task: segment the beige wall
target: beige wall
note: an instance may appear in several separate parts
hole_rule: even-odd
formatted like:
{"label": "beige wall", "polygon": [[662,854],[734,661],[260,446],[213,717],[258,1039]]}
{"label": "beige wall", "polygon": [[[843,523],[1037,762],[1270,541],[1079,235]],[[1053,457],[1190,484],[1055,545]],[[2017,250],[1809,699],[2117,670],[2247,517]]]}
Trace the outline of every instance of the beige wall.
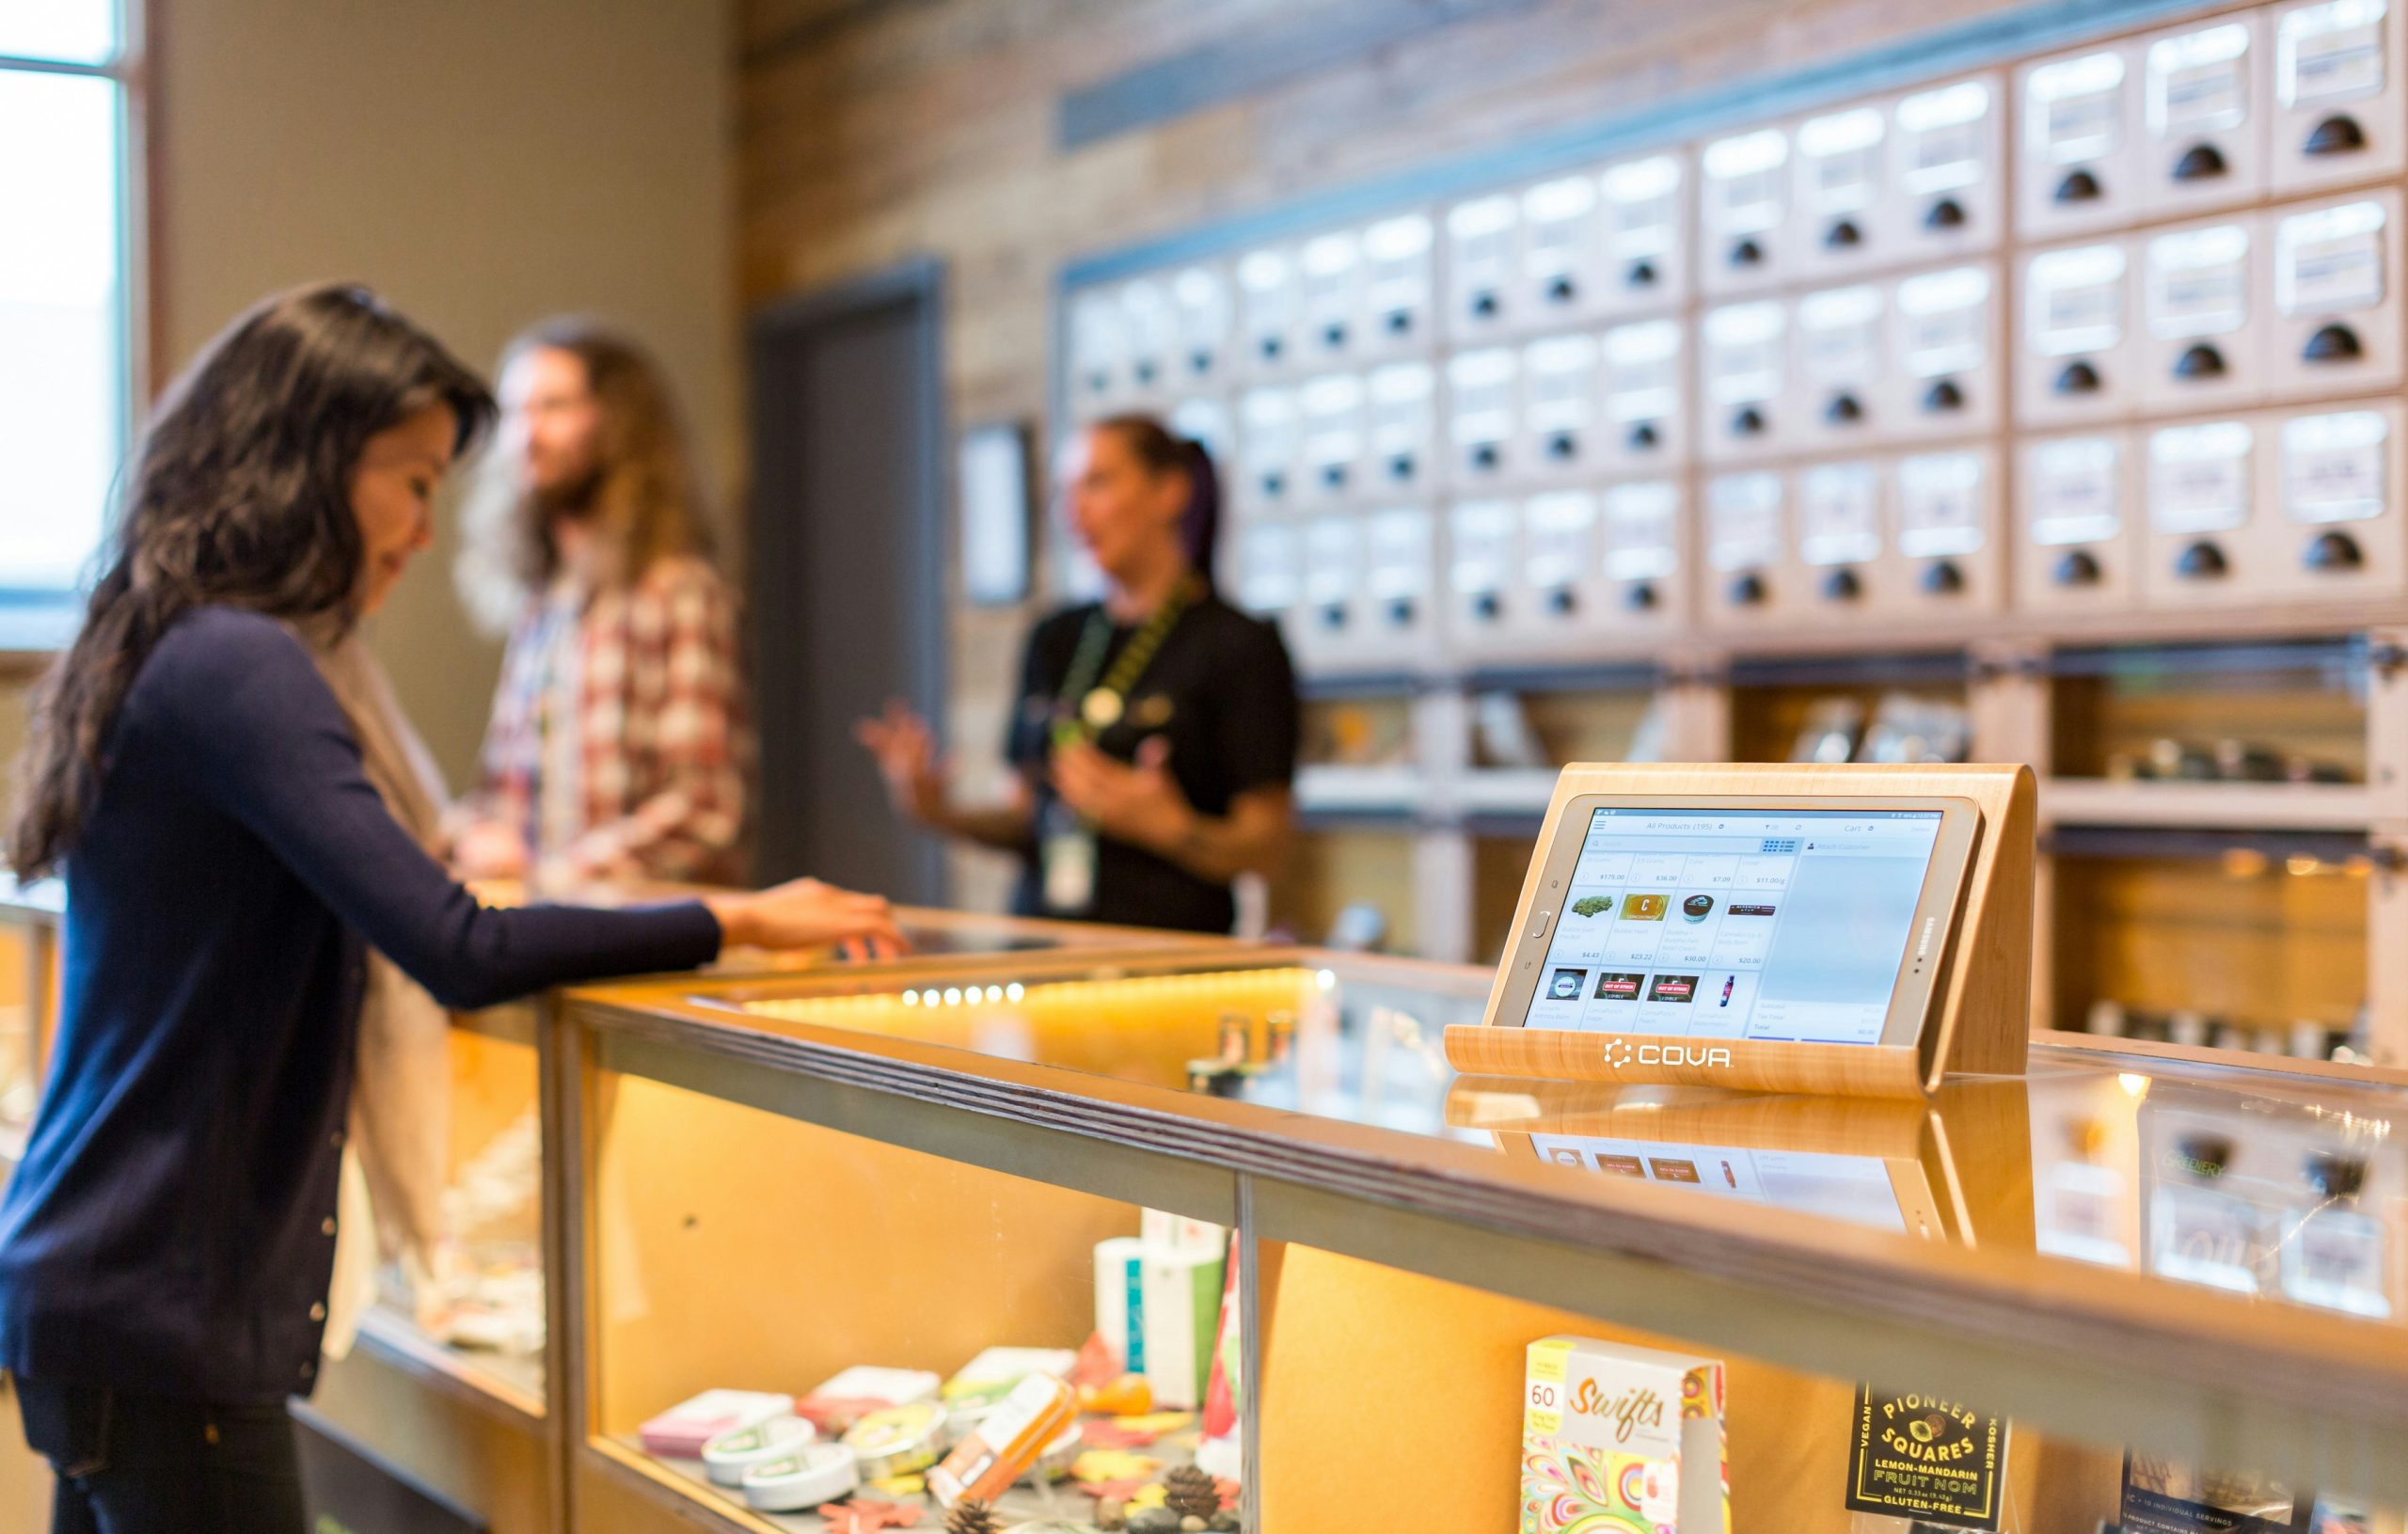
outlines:
{"label": "beige wall", "polygon": [[[369,282],[482,369],[517,327],[550,312],[583,309],[621,322],[655,348],[674,378],[721,482],[731,482],[739,433],[730,248],[728,10],[717,0],[152,0],[159,87],[155,122],[160,262],[152,280],[164,371],[173,371],[241,308],[279,286],[335,277]],[[451,528],[442,546],[405,580],[374,635],[404,699],[458,787],[474,759],[499,650],[467,629],[450,582]]]}

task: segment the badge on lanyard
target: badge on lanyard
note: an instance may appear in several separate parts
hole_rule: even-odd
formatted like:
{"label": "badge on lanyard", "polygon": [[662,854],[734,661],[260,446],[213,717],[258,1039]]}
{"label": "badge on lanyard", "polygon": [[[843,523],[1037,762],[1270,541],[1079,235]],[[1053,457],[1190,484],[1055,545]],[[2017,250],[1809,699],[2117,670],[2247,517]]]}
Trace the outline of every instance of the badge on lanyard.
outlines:
{"label": "badge on lanyard", "polygon": [[1084,819],[1057,801],[1050,805],[1040,844],[1043,903],[1049,911],[1058,915],[1084,915],[1092,905],[1095,892],[1098,847],[1097,832]]}

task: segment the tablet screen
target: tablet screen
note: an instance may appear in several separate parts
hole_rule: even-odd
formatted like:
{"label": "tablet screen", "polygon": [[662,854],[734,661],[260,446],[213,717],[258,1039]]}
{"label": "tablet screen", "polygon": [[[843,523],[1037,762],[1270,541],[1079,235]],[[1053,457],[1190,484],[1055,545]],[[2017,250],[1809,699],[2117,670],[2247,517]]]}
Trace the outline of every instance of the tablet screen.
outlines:
{"label": "tablet screen", "polygon": [[1943,818],[1940,811],[1686,809],[1604,807],[1594,811],[1569,880],[1525,1021],[1535,1028],[1754,1041],[1871,1045],[1880,1042]]}

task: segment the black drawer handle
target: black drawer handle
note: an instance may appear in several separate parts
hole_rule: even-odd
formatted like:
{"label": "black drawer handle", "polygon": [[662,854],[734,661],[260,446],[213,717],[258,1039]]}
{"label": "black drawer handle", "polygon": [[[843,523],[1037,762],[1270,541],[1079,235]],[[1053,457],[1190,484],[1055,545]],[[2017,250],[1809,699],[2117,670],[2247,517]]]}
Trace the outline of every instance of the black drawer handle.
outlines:
{"label": "black drawer handle", "polygon": [[1557,304],[1568,304],[1576,297],[1577,291],[1576,282],[1568,276],[1559,276],[1550,283],[1545,295],[1549,302]]}
{"label": "black drawer handle", "polygon": [[1345,465],[1338,463],[1324,465],[1322,473],[1323,480],[1325,485],[1334,489],[1342,487],[1346,483],[1348,477],[1348,470]]}
{"label": "black drawer handle", "polygon": [[1652,583],[1641,581],[1633,584],[1626,589],[1624,595],[1624,606],[1634,611],[1646,611],[1654,609],[1658,604],[1659,598],[1656,589]]}
{"label": "black drawer handle", "polygon": [[1735,606],[1745,607],[1759,606],[1766,602],[1768,596],[1767,586],[1760,575],[1751,572],[1739,576],[1729,586],[1729,601]]}
{"label": "black drawer handle", "polygon": [[2085,394],[2098,392],[2101,386],[2101,379],[2095,367],[2086,361],[2078,359],[2067,365],[2057,376],[2052,385],[2052,391],[2058,394]]}
{"label": "black drawer handle", "polygon": [[1321,612],[1321,618],[1324,626],[1331,629],[1341,629],[1346,625],[1348,619],[1348,610],[1344,605],[1333,604],[1323,608]]}
{"label": "black drawer handle", "polygon": [[2178,157],[2171,171],[2172,179],[2178,182],[2199,181],[2224,175],[2227,168],[2225,158],[2212,144],[2201,143],[2193,146]]}
{"label": "black drawer handle", "polygon": [[1861,244],[1863,237],[1860,226],[1852,219],[1843,218],[1833,223],[1826,232],[1823,243],[1828,249],[1851,249]]}
{"label": "black drawer handle", "polygon": [[1483,291],[1474,295],[1470,304],[1472,315],[1481,318],[1490,318],[1497,315],[1500,307],[1497,295],[1492,291]]}
{"label": "black drawer handle", "polygon": [[1735,267],[1744,268],[1761,264],[1766,260],[1766,253],[1762,245],[1753,238],[1743,238],[1733,245],[1729,254],[1729,264]]}
{"label": "black drawer handle", "polygon": [[1397,309],[1389,312],[1386,319],[1386,327],[1390,334],[1400,336],[1407,334],[1413,329],[1414,318],[1412,311],[1407,309]]}
{"label": "black drawer handle", "polygon": [[2353,360],[2363,356],[2363,346],[2354,332],[2349,326],[2337,323],[2325,324],[2312,335],[2303,348],[2301,356],[2304,361],[2320,363]]}
{"label": "black drawer handle", "polygon": [[1959,566],[1951,561],[1941,560],[1934,562],[1925,568],[1920,577],[1920,586],[1925,593],[1934,595],[1952,595],[1962,592],[1966,584],[1964,576]]}
{"label": "black drawer handle", "polygon": [[1400,453],[1391,458],[1388,466],[1391,478],[1401,481],[1408,481],[1414,477],[1417,466],[1415,457],[1409,453]]}
{"label": "black drawer handle", "polygon": [[1259,347],[1260,356],[1266,359],[1275,359],[1281,355],[1284,344],[1282,338],[1275,336],[1265,336],[1259,339]]}
{"label": "black drawer handle", "polygon": [[2313,540],[2303,554],[2303,564],[2307,570],[2319,572],[2340,572],[2362,568],[2365,557],[2357,542],[2343,532],[2327,530]]}
{"label": "black drawer handle", "polygon": [[2052,199],[2060,205],[2096,200],[2102,196],[2102,187],[2095,175],[2090,170],[2078,168],[2064,176],[2052,194]]}
{"label": "black drawer handle", "polygon": [[1262,490],[1266,495],[1275,497],[1283,494],[1286,482],[1284,474],[1277,472],[1270,472],[1262,475],[1260,481]]}
{"label": "black drawer handle", "polygon": [[2353,119],[2346,115],[2337,114],[2321,120],[2312,129],[2303,145],[2303,154],[2314,157],[2323,157],[2363,150],[2367,143],[2365,132]]}
{"label": "black drawer handle", "polygon": [[1577,439],[1576,434],[1569,432],[1560,432],[1550,437],[1547,447],[1549,456],[1560,461],[1568,461],[1577,457]]}
{"label": "black drawer handle", "polygon": [[1155,381],[1157,371],[1156,364],[1151,360],[1142,360],[1135,367],[1134,372],[1137,381],[1142,384],[1149,385]]}
{"label": "black drawer handle", "polygon": [[1627,435],[1626,441],[1631,450],[1640,451],[1650,451],[1657,447],[1660,441],[1660,435],[1655,423],[1642,421],[1633,425]]}
{"label": "black drawer handle", "polygon": [[2096,557],[2087,551],[2077,549],[2068,552],[2058,561],[2052,573],[2052,579],[2060,586],[2074,587],[2097,585],[2101,581],[2103,573]]}
{"label": "black drawer handle", "polygon": [[1410,598],[1399,597],[1391,600],[1386,609],[1386,614],[1391,625],[1400,627],[1408,625],[1414,621],[1416,607]]}
{"label": "black drawer handle", "polygon": [[1347,324],[1334,322],[1327,324],[1323,331],[1323,341],[1326,346],[1333,349],[1339,348],[1345,345],[1349,334]]}
{"label": "black drawer handle", "polygon": [[1935,413],[1961,409],[1965,402],[1962,389],[1954,380],[1942,378],[1934,382],[1925,394],[1921,403],[1924,411]]}
{"label": "black drawer handle", "polygon": [[1190,359],[1191,371],[1196,374],[1210,373],[1213,360],[1213,353],[1209,350],[1200,349],[1191,354]]}
{"label": "black drawer handle", "polygon": [[1501,616],[1501,599],[1493,592],[1480,593],[1472,601],[1473,613],[1483,622],[1494,622]]}
{"label": "black drawer handle", "polygon": [[1735,413],[1732,422],[1732,429],[1735,435],[1747,436],[1762,435],[1767,428],[1767,419],[1762,411],[1754,406],[1747,406]]}
{"label": "black drawer handle", "polygon": [[1962,204],[1955,198],[1941,198],[1927,210],[1923,221],[1925,229],[1935,230],[1945,230],[1962,227],[1967,221],[1968,216]]}
{"label": "black drawer handle", "polygon": [[1658,281],[1658,271],[1652,261],[1642,259],[1632,262],[1625,272],[1624,280],[1626,286],[1634,288],[1652,287]]}
{"label": "black drawer handle", "polygon": [[1090,373],[1087,377],[1087,387],[1091,392],[1101,393],[1107,391],[1110,386],[1109,373],[1098,371]]}
{"label": "black drawer handle", "polygon": [[1577,608],[1576,594],[1571,588],[1557,588],[1549,593],[1546,600],[1547,609],[1560,616],[1570,616]]}
{"label": "black drawer handle", "polygon": [[2192,544],[2183,549],[2175,561],[2174,572],[2180,578],[2193,580],[2219,578],[2228,573],[2229,565],[2226,556],[2215,543],[2202,540]]}
{"label": "black drawer handle", "polygon": [[2194,344],[2185,350],[2176,361],[2172,370],[2175,376],[2181,379],[2203,379],[2222,376],[2228,371],[2220,352],[2211,345],[2203,342]]}
{"label": "black drawer handle", "polygon": [[1825,409],[1825,418],[1828,422],[1834,424],[1847,424],[1861,420],[1864,414],[1862,406],[1853,394],[1842,393],[1833,397]]}
{"label": "black drawer handle", "polygon": [[1842,567],[1830,571],[1823,580],[1821,590],[1823,597],[1829,601],[1847,603],[1857,601],[1862,595],[1862,584],[1861,578],[1853,569]]}
{"label": "black drawer handle", "polygon": [[1500,451],[1495,443],[1483,443],[1475,448],[1470,457],[1474,467],[1482,470],[1493,470],[1498,466],[1500,459]]}

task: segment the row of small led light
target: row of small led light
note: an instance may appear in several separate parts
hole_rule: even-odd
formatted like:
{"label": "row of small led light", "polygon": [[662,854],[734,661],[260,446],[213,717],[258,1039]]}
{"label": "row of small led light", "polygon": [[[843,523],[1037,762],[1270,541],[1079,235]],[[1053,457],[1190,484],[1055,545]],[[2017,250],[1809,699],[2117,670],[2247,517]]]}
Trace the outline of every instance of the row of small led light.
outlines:
{"label": "row of small led light", "polygon": [[1004,986],[992,985],[918,989],[906,989],[900,993],[901,1002],[908,1006],[953,1005],[1022,1002],[1025,994],[1024,987],[1016,982]]}

